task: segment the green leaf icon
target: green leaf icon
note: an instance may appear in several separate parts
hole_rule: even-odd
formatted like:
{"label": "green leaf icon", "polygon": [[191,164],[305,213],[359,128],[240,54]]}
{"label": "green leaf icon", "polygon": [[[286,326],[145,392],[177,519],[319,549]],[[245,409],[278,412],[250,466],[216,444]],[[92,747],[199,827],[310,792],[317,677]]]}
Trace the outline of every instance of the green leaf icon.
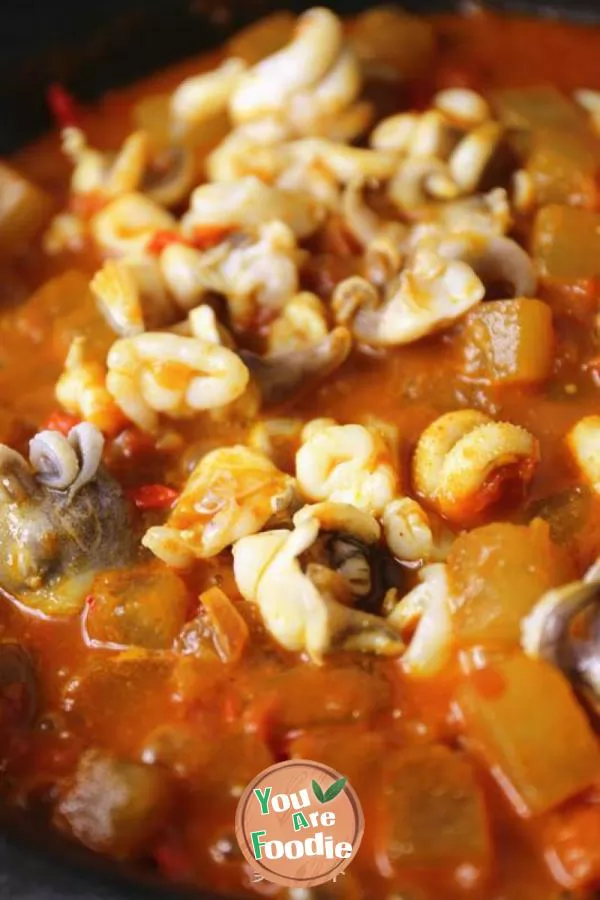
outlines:
{"label": "green leaf icon", "polygon": [[313,792],[315,796],[319,802],[324,803],[325,801],[325,796],[322,789],[318,783],[313,778],[312,782],[312,786]]}
{"label": "green leaf icon", "polygon": [[343,777],[338,780],[334,782],[327,790],[324,795],[324,800],[321,802],[329,802],[337,797],[344,788],[344,787],[347,782],[347,777]]}

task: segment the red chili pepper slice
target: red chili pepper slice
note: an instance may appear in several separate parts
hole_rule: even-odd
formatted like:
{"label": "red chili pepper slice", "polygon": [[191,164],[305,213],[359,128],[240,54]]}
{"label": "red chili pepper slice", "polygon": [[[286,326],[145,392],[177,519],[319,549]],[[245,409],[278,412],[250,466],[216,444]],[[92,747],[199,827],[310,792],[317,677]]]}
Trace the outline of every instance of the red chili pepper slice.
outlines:
{"label": "red chili pepper slice", "polygon": [[122,432],[116,439],[121,452],[125,458],[130,459],[149,455],[155,453],[155,443],[151,436],[134,427],[131,427]]}
{"label": "red chili pepper slice", "polygon": [[127,492],[137,508],[141,510],[158,510],[171,508],[179,496],[179,492],[167,486],[159,484],[149,484],[134,488]]}
{"label": "red chili pepper slice", "polygon": [[75,102],[73,98],[67,90],[59,83],[54,83],[48,88],[46,96],[48,105],[58,127],[61,128],[76,126],[79,120]]}
{"label": "red chili pepper slice", "polygon": [[41,427],[48,430],[57,431],[66,436],[74,426],[80,424],[81,420],[70,414],[61,410],[56,410],[51,413]]}

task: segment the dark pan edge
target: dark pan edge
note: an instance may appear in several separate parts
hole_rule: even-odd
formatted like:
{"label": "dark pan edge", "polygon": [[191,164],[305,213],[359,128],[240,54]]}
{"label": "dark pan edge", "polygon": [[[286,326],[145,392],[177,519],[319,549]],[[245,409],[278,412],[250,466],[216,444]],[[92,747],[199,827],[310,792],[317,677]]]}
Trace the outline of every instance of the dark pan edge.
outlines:
{"label": "dark pan edge", "polygon": [[[25,3],[15,4],[3,13],[3,31],[0,46],[0,155],[12,152],[47,129],[51,122],[45,99],[47,88],[54,82],[60,82],[80,100],[93,101],[108,89],[132,82],[177,60],[217,46],[237,29],[268,12],[283,7],[299,12],[314,4],[303,0],[144,0],[90,0],[82,4],[79,0],[57,3]],[[498,10],[567,18],[573,21],[590,22],[600,17],[600,0],[489,0],[487,6]],[[399,5],[411,10],[423,12],[474,5],[470,0],[404,0]],[[341,13],[352,14],[371,5],[365,0],[330,0],[327,5]]]}

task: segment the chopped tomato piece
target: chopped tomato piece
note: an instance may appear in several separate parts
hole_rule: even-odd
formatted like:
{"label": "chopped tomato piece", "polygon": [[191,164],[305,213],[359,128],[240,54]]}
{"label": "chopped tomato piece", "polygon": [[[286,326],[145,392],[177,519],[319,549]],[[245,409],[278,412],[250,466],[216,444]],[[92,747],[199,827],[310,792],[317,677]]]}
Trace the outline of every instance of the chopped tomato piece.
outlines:
{"label": "chopped tomato piece", "polygon": [[128,459],[153,453],[155,450],[155,444],[152,438],[147,434],[136,428],[129,428],[122,432],[116,439],[115,443],[118,443],[119,448],[123,455]]}
{"label": "chopped tomato piece", "polygon": [[485,877],[490,866],[492,850],[485,798],[472,764],[464,754],[440,745],[432,745],[416,748],[405,748],[382,761],[386,789],[381,791],[380,826],[385,835],[385,851],[392,867],[401,870],[454,870],[466,865],[473,867],[473,877],[479,881]]}
{"label": "chopped tomato piece", "polygon": [[79,424],[81,420],[74,416],[62,410],[54,410],[48,417],[42,427],[42,429],[57,431],[66,436],[72,428]]}
{"label": "chopped tomato piece", "polygon": [[148,484],[134,488],[129,491],[129,495],[137,508],[141,510],[153,510],[168,509],[172,507],[179,495],[178,491],[165,485],[157,484]]}
{"label": "chopped tomato piece", "polygon": [[463,351],[464,369],[469,378],[477,381],[496,385],[519,384],[535,384],[545,381],[552,372],[555,346],[551,306],[537,299],[520,297],[512,299],[489,301],[472,310],[465,319],[465,329],[463,335]]}
{"label": "chopped tomato piece", "polygon": [[460,712],[466,735],[505,790],[521,816],[536,815],[550,811],[596,782],[600,768],[600,754],[596,738],[565,677],[554,667],[516,652],[512,657],[488,665],[495,673],[482,680],[481,671],[467,675],[457,695],[457,707]]}

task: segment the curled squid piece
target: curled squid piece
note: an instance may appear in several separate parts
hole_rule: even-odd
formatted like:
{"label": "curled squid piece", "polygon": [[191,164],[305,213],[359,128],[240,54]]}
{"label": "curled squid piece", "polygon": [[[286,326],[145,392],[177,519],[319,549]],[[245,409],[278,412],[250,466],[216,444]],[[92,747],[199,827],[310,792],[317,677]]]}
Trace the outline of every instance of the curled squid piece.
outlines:
{"label": "curled squid piece", "polygon": [[446,557],[452,544],[453,536],[448,529],[434,523],[433,518],[418,502],[409,497],[401,497],[393,500],[385,506],[382,517],[382,521],[386,542],[396,558],[405,562],[442,562]]}
{"label": "curled squid piece", "polygon": [[276,405],[315,388],[317,384],[343,364],[349,355],[352,345],[350,331],[340,325],[311,344],[262,356],[246,350],[240,351],[240,355],[258,386],[263,402],[267,405]]}
{"label": "curled squid piece", "polygon": [[0,540],[4,549],[0,563],[0,586],[25,604],[51,615],[64,615],[78,612],[96,572],[104,568],[122,566],[132,559],[135,546],[128,505],[119,486],[101,465],[104,440],[100,432],[88,423],[82,423],[70,431],[67,437],[56,431],[41,431],[30,441],[30,464],[16,451],[0,444]]}
{"label": "curled squid piece", "polygon": [[288,300],[278,316],[272,323],[269,329],[268,344],[271,352],[302,349],[312,345],[325,338],[328,334],[327,317],[325,306],[319,297],[315,294],[306,291],[300,293]]}
{"label": "curled squid piece", "polygon": [[434,157],[405,158],[396,166],[394,175],[388,186],[388,196],[401,214],[411,219],[417,219],[423,216],[424,211],[436,200],[451,201],[459,195],[459,191],[451,177],[446,163]]}
{"label": "curled squid piece", "polygon": [[595,493],[600,494],[600,415],[591,415],[581,419],[567,435],[567,444],[572,456],[582,476],[592,487]]}
{"label": "curled squid piece", "polygon": [[72,340],[65,362],[63,371],[56,384],[55,395],[62,407],[68,412],[90,423],[106,434],[115,434],[126,424],[125,416],[106,387],[106,367],[95,358],[88,348],[88,342],[85,337],[79,335]]}
{"label": "curled squid piece", "polygon": [[177,223],[173,216],[142,193],[130,192],[121,195],[111,202],[91,219],[91,230],[92,236],[99,249],[106,254],[115,257],[138,256],[144,253],[152,237],[159,231],[177,231]]}
{"label": "curled squid piece", "polygon": [[[286,131],[276,122],[269,121],[250,126],[239,127],[228,133],[206,157],[205,169],[208,180],[214,183],[231,183],[247,177],[256,177],[265,182],[275,184],[285,165],[289,163],[289,157],[282,142],[286,136]],[[290,184],[281,186],[294,188],[298,186]]]}
{"label": "curled squid piece", "polygon": [[[461,138],[461,133],[478,132],[489,120],[491,116],[489,105],[483,97],[473,90],[455,88],[438,92],[433,99],[433,107],[422,113],[408,112],[394,114],[382,120],[373,130],[370,136],[370,145],[376,149],[392,151],[403,156],[415,158],[447,158]],[[483,150],[483,140],[480,135],[479,141]]]}
{"label": "curled squid piece", "polygon": [[332,303],[338,322],[349,325],[355,337],[360,341],[373,346],[401,346],[441,330],[456,321],[482,300],[485,293],[484,285],[470,266],[460,261],[448,261],[431,251],[418,251],[412,264],[388,287],[382,301],[377,290],[365,279],[355,276],[340,282],[334,291]]}
{"label": "curled squid piece", "polygon": [[109,324],[120,337],[129,337],[141,333],[147,328],[162,327],[172,320],[175,307],[168,293],[157,261],[153,257],[141,256],[116,260],[107,260],[91,281],[90,288],[95,295],[99,306]]}
{"label": "curled squid piece", "polygon": [[183,144],[174,144],[162,148],[154,154],[151,161],[144,174],[140,189],[148,199],[164,207],[171,208],[183,202],[199,179],[195,157],[189,147]]}
{"label": "curled squid piece", "polygon": [[375,428],[354,424],[342,425],[324,424],[314,428],[314,423],[308,423],[303,443],[296,456],[296,467],[298,482],[304,495],[311,501],[326,500],[333,502],[351,504],[373,515],[380,515],[386,506],[398,493],[399,477],[390,448],[379,431]]}
{"label": "curled squid piece", "polygon": [[486,286],[490,286],[508,288],[509,295],[515,297],[534,297],[537,287],[537,278],[533,261],[526,252],[516,241],[504,236],[490,236],[470,232],[443,240],[437,245],[437,251],[443,258],[459,260],[469,265]]}
{"label": "curled squid piece", "polygon": [[451,122],[458,127],[475,128],[481,125],[491,117],[490,106],[481,94],[471,89],[454,87],[439,91],[433,98],[433,105],[439,111]]}
{"label": "curled squid piece", "polygon": [[495,188],[486,193],[430,205],[418,210],[417,222],[411,233],[411,246],[437,249],[440,243],[453,238],[470,240],[503,236],[508,232],[512,224],[512,218],[508,194],[504,188]]}
{"label": "curled squid piece", "polygon": [[532,611],[522,623],[522,647],[529,656],[547,661],[558,667],[576,686],[587,688],[595,711],[600,714],[600,583],[594,580],[573,582],[551,590],[544,594]]}
{"label": "curled squid piece", "polygon": [[264,127],[259,130],[257,126],[247,126],[231,132],[210,155],[207,161],[207,170],[211,181],[233,183],[249,177],[257,177],[263,181],[271,183],[278,189],[290,192],[298,192],[311,199],[322,218],[326,211],[337,211],[340,204],[340,187],[353,179],[373,178],[383,180],[391,178],[397,164],[392,153],[351,146],[324,138],[309,138],[281,143],[281,137]]}
{"label": "curled squid piece", "polygon": [[393,174],[397,165],[394,155],[386,152],[351,146],[322,138],[310,138],[291,142],[283,147],[282,151],[291,162],[304,165],[317,164],[330,172],[340,184],[345,184],[354,179],[360,178],[389,179]]}
{"label": "curled squid piece", "polygon": [[[369,514],[345,504],[326,503],[311,507],[305,507],[295,515],[293,531],[270,531],[244,538],[233,545],[234,573],[238,587],[246,600],[257,603],[266,628],[280,645],[291,651],[304,652],[315,662],[320,663],[328,652],[345,649],[390,656],[400,655],[404,647],[399,633],[379,616],[354,608],[358,598],[369,590],[371,571],[364,555],[365,549],[376,543],[379,535],[379,525]],[[326,533],[328,550],[319,545],[316,553],[312,552],[322,533]],[[331,553],[338,555],[336,568]],[[357,554],[357,546],[362,546],[364,552]]]}
{"label": "curled squid piece", "polygon": [[364,177],[360,175],[348,181],[342,197],[341,210],[345,225],[360,244],[365,247],[375,240],[382,232],[393,227],[399,244],[399,250],[403,249],[408,232],[408,228],[399,222],[390,222],[383,220],[369,205],[365,196],[368,189],[376,189],[379,183],[377,179]]}
{"label": "curled squid piece", "polygon": [[113,199],[132,192],[139,191],[152,201],[165,206],[173,206],[182,200],[191,189],[196,174],[193,156],[185,146],[167,146],[155,152],[149,135],[142,129],[128,135],[118,153],[104,153],[89,147],[83,133],[77,127],[68,127],[63,132],[63,150],[75,166],[70,186],[74,195],[90,195],[104,199]]}
{"label": "curled squid piece", "polygon": [[281,221],[276,220],[259,226],[257,236],[241,235],[223,242],[203,253],[178,244],[169,245],[161,255],[160,265],[164,279],[176,303],[185,310],[198,304],[209,291],[221,293],[227,300],[230,317],[235,330],[248,329],[257,320],[273,318],[283,307],[286,301],[297,293],[299,280],[298,268],[303,255],[298,248],[293,231]]}
{"label": "curled squid piece", "polygon": [[144,131],[136,131],[127,137],[117,154],[111,154],[99,151],[89,146],[84,133],[77,127],[66,127],[62,133],[62,150],[74,167],[71,179],[71,189],[74,194],[86,194],[99,193],[108,198],[113,198],[125,193],[137,190],[140,186],[149,157],[149,143]]}
{"label": "curled squid piece", "polygon": [[387,623],[398,629],[409,645],[402,658],[402,668],[412,677],[431,677],[437,675],[449,661],[454,643],[454,630],[449,599],[449,591],[446,566],[440,563],[424,566],[419,575],[420,583],[401,599],[387,617]]}
{"label": "curled squid piece", "polygon": [[231,97],[247,68],[242,59],[232,58],[227,60],[214,70],[190,77],[181,82],[172,94],[170,101],[171,113],[175,121],[189,127],[209,123],[221,114],[225,113]]}
{"label": "curled squid piece", "polygon": [[417,444],[412,464],[413,483],[420,496],[452,522],[462,524],[473,520],[500,497],[510,481],[524,487],[530,482],[539,459],[539,443],[526,429],[507,422],[496,422],[486,415],[475,410],[466,409],[448,413],[435,420],[422,434]]}
{"label": "curled squid piece", "polygon": [[279,164],[276,182],[279,187],[289,190],[300,190],[312,197],[327,212],[334,213],[338,211],[340,203],[340,184],[334,172],[318,158],[304,160],[300,158],[296,160],[288,158],[287,149],[293,145],[284,146],[282,156],[283,167]]}
{"label": "curled squid piece", "polygon": [[186,321],[173,327],[172,331],[184,335],[191,335],[209,342],[221,345],[231,349],[236,348],[230,333],[220,322],[213,308],[207,304],[203,304],[192,309],[189,313]]}
{"label": "curled squid piece", "polygon": [[386,152],[351,146],[324,138],[309,138],[282,143],[273,143],[277,138],[264,132],[254,135],[247,134],[248,129],[239,129],[231,133],[213,153],[207,162],[212,181],[241,182],[252,176],[273,183],[275,189],[310,199],[322,222],[328,212],[339,212],[342,187],[352,181],[385,180],[391,177],[396,167],[394,155]]}
{"label": "curled squid piece", "polygon": [[157,556],[168,564],[177,568],[186,568],[196,559],[212,557],[239,539],[259,531],[268,523],[284,518],[296,501],[295,480],[278,470],[270,460],[260,453],[241,446],[216,449],[203,457],[190,476],[183,491],[164,526],[151,527],[146,533],[142,542]]}
{"label": "curled squid piece", "polygon": [[365,192],[368,187],[378,185],[374,179],[355,178],[348,183],[342,196],[341,211],[345,226],[357,241],[363,246],[365,253],[365,269],[369,280],[381,287],[398,274],[404,261],[408,235],[408,229],[405,224],[397,221],[382,219],[368,204],[365,197]]}
{"label": "curled squid piece", "polygon": [[504,131],[503,126],[491,119],[489,107],[484,98],[472,91],[459,89],[441,92],[434,99],[434,107],[422,113],[400,113],[383,120],[372,133],[370,141],[373,149],[395,153],[399,160],[394,176],[389,186],[389,197],[401,212],[410,216],[420,213],[420,209],[435,201],[452,201],[473,193],[480,185],[501,144]]}
{"label": "curled squid piece", "polygon": [[215,409],[231,403],[243,394],[249,382],[248,369],[239,357],[226,347],[198,338],[159,332],[147,332],[136,336],[116,341],[110,349],[107,360],[108,369],[106,387],[125,416],[145,431],[152,432],[158,428],[160,413],[176,418],[189,418],[201,411]]}
{"label": "curled squid piece", "polygon": [[372,131],[369,141],[373,149],[392,152],[402,157],[421,158],[441,158],[451,146],[451,136],[448,124],[439,110],[429,110],[423,113],[404,112],[392,115],[382,120]]}
{"label": "curled squid piece", "polygon": [[352,49],[344,40],[342,23],[330,10],[315,7],[299,19],[291,42],[280,50],[259,62],[242,76],[230,99],[229,110],[234,124],[241,125],[267,118],[274,118],[284,123],[290,134],[308,135],[327,134],[342,140],[351,140],[364,130],[370,118],[369,105],[358,102],[362,79],[358,62]]}
{"label": "curled squid piece", "polygon": [[499,145],[504,131],[503,127],[499,122],[488,121],[476,126],[473,130],[460,140],[449,157],[448,164],[451,176],[463,194],[470,193],[476,190],[486,169]]}
{"label": "curled squid piece", "polygon": [[298,238],[304,238],[315,232],[323,220],[323,212],[314,199],[299,191],[281,189],[265,183],[255,176],[248,176],[232,182],[201,185],[192,192],[189,211],[182,218],[181,225],[184,236],[193,238],[196,232],[208,229],[222,229],[223,233],[255,227],[277,220],[288,226]]}

